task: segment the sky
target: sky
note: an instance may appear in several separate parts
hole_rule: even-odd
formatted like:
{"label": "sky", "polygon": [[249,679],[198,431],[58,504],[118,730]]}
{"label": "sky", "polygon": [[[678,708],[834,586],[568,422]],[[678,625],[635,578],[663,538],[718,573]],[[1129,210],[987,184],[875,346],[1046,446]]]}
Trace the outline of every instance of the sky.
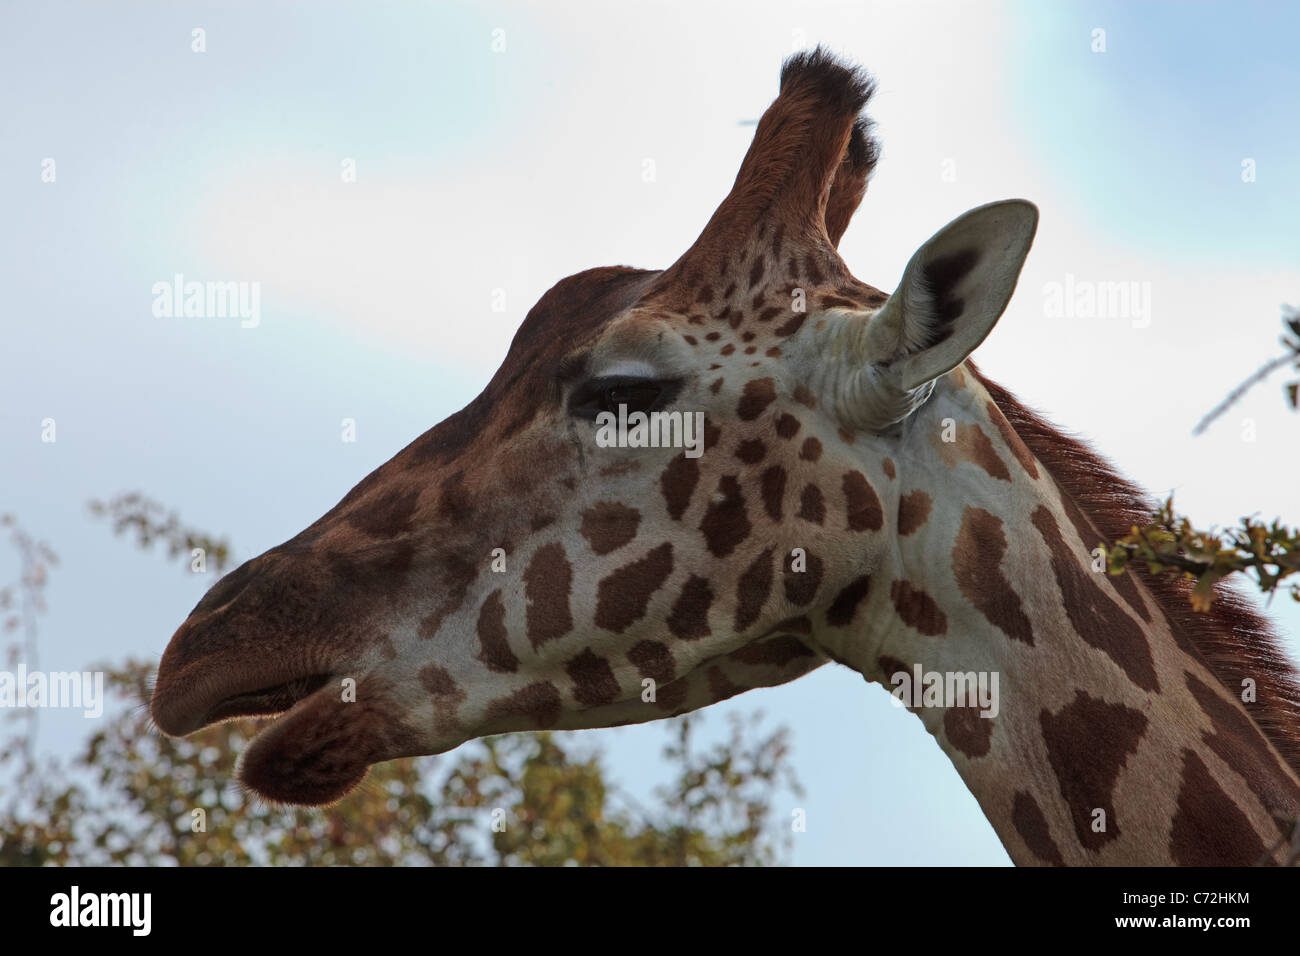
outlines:
{"label": "sky", "polygon": [[[839,251],[860,280],[890,291],[918,245],[965,209],[1000,198],[1027,197],[1040,207],[1039,232],[1009,310],[975,356],[984,372],[1073,433],[1088,438],[1125,473],[1206,525],[1229,525],[1246,513],[1300,522],[1293,443],[1300,420],[1283,406],[1280,373],[1198,438],[1191,427],[1227,390],[1276,353],[1281,304],[1300,304],[1298,8],[1272,3],[576,3],[8,3],[0,8],[0,507],[59,553],[41,626],[41,667],[53,671],[161,653],[174,630],[213,581],[115,538],[86,502],[137,489],[174,507],[188,523],[229,536],[241,561],[292,537],[417,435],[467,403],[487,383],[530,305],[559,278],[595,265],[667,266],[688,247],[727,191],[788,53],[822,42],[872,71],[882,161]],[[705,736],[722,737],[727,714],[765,713],[765,727],[789,726],[808,829],[793,838],[795,864],[1007,864],[1008,857],[954,770],[918,721],[850,670],[830,665],[792,684],[742,695],[706,711]],[[260,282],[260,322],[157,316],[152,288],[175,277]],[[663,724],[575,734],[604,751],[613,779],[640,798],[665,781]],[[1133,283],[1142,307],[1122,316],[1058,314],[1053,291],[1099,282]],[[42,748],[67,753],[88,731],[84,719],[53,711],[42,717]],[[1274,615],[1296,650],[1300,611],[1278,600]],[[0,583],[17,577],[17,558],[0,549]],[[341,419],[356,420],[356,442],[340,442]],[[55,419],[57,441],[41,441],[43,420]]]}

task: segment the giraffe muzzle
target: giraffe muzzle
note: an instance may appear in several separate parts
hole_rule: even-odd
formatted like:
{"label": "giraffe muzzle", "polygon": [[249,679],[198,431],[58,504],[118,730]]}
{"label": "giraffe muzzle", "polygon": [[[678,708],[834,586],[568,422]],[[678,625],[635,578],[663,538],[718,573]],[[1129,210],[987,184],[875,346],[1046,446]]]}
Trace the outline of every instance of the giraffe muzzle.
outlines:
{"label": "giraffe muzzle", "polygon": [[[300,702],[318,691],[330,681],[331,673],[316,673],[290,679],[274,685],[223,692],[219,685],[210,690],[211,682],[203,690],[191,690],[175,683],[164,683],[164,671],[160,667],[158,684],[150,704],[151,715],[156,726],[169,736],[185,736],[215,723],[243,717],[274,717],[287,712]],[[237,689],[241,684],[235,683],[230,686]]]}

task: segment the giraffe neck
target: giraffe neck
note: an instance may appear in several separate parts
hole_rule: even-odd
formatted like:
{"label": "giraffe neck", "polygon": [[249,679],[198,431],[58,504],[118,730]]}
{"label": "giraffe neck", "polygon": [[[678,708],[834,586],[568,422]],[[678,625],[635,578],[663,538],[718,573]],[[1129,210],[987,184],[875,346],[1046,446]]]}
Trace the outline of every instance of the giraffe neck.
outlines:
{"label": "giraffe neck", "polygon": [[[1250,705],[1226,689],[1190,639],[1180,633],[1135,573],[1115,579],[1095,570],[1091,550],[1101,538],[1090,520],[1019,440],[980,384],[959,370],[942,380],[932,399],[904,424],[886,511],[898,520],[895,552],[874,572],[863,625],[830,644],[832,654],[908,702],[951,759],[1017,864],[1254,864],[1267,854],[1300,812],[1300,780],[1250,715]],[[994,701],[935,696],[933,676],[956,694],[980,681]]]}

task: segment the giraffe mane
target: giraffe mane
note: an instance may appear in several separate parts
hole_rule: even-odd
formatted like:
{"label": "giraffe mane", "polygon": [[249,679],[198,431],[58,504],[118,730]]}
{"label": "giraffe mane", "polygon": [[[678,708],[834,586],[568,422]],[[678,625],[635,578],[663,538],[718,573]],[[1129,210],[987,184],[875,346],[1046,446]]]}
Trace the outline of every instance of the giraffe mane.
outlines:
{"label": "giraffe mane", "polygon": [[[1162,575],[1144,575],[1140,581],[1164,613],[1171,628],[1189,640],[1203,656],[1208,667],[1231,694],[1239,694],[1243,679],[1254,679],[1258,691],[1257,702],[1249,708],[1249,714],[1291,767],[1300,774],[1300,674],[1282,649],[1275,627],[1233,586],[1223,581],[1215,586],[1215,600],[1207,612],[1193,611],[1187,596],[1194,584],[1185,578]],[[1086,442],[1065,434],[1019,402],[1010,392],[985,377],[969,360],[967,365],[1024,443],[1109,543],[1127,534],[1132,526],[1146,524],[1155,508],[1145,492],[1123,476]]]}

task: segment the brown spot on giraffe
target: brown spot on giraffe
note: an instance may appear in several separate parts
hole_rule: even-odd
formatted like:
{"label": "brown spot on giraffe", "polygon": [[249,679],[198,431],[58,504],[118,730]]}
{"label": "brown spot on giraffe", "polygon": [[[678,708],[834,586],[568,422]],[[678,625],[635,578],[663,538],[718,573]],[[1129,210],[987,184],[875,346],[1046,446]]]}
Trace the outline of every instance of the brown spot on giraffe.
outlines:
{"label": "brown spot on giraffe", "polygon": [[794,660],[816,656],[812,650],[795,636],[787,634],[764,640],[750,642],[730,654],[729,658],[738,662],[754,666],[771,666],[782,668]]}
{"label": "brown spot on giraffe", "polygon": [[762,461],[766,453],[766,447],[763,441],[759,439],[748,439],[741,442],[737,447],[735,453],[736,457],[746,464],[756,464]]}
{"label": "brown spot on giraffe", "polygon": [[635,538],[641,519],[641,512],[616,502],[603,501],[594,505],[583,513],[580,532],[587,541],[593,552],[599,555],[608,554],[629,543]]}
{"label": "brown spot on giraffe", "polygon": [[804,442],[801,448],[799,456],[803,460],[811,462],[815,462],[819,460],[823,451],[822,443],[816,437],[809,437]]}
{"label": "brown spot on giraffe", "polygon": [[706,675],[711,694],[715,700],[725,700],[742,692],[746,689],[737,685],[729,679],[719,666],[713,665],[707,668]]}
{"label": "brown spot on giraffe", "polygon": [[836,627],[846,627],[851,623],[861,602],[867,595],[870,583],[870,575],[863,575],[853,580],[838,593],[826,613],[827,624]]}
{"label": "brown spot on giraffe", "polygon": [[990,753],[994,719],[981,716],[979,706],[953,706],[946,709],[943,721],[945,735],[953,747],[967,757],[972,759],[986,756]]}
{"label": "brown spot on giraffe", "polygon": [[737,604],[734,624],[736,633],[743,633],[757,620],[771,591],[774,577],[773,566],[774,549],[768,548],[759,554],[741,575],[737,587]]}
{"label": "brown spot on giraffe", "polygon": [[775,429],[779,437],[785,439],[789,439],[795,436],[800,429],[801,425],[798,419],[787,413],[782,413],[776,418]]}
{"label": "brown spot on giraffe", "polygon": [[963,512],[962,521],[952,552],[952,562],[954,577],[963,596],[992,624],[1011,638],[1031,646],[1035,643],[1033,629],[1018,594],[1002,570],[1001,563],[1008,546],[1001,519],[982,508],[967,506]]}
{"label": "brown spot on giraffe", "polygon": [[[1085,549],[1091,552],[1098,547],[1107,548],[1108,543],[1069,495],[1061,494],[1060,499],[1064,511],[1074,527]],[[1124,574],[1116,576],[1107,576],[1106,580],[1144,622],[1151,622],[1151,616],[1138,592],[1134,577],[1130,575]]]}
{"label": "brown spot on giraffe", "polygon": [[799,511],[797,517],[815,524],[821,525],[824,521],[826,511],[823,497],[820,490],[816,485],[808,484],[804,488],[801,494]]}
{"label": "brown spot on giraffe", "polygon": [[573,684],[573,697],[578,704],[590,708],[610,703],[617,699],[619,688],[611,667],[606,659],[597,655],[589,648],[585,648],[582,652],[568,661],[565,667],[566,672]]}
{"label": "brown spot on giraffe", "polygon": [[710,552],[717,557],[727,557],[749,536],[752,527],[747,514],[746,503],[736,476],[726,475],[719,480],[717,495],[711,500],[699,526]]}
{"label": "brown spot on giraffe", "polygon": [[899,501],[898,528],[898,535],[905,536],[912,534],[922,526],[929,516],[932,505],[932,501],[929,495],[924,491],[917,489],[901,497]]}
{"label": "brown spot on giraffe", "polygon": [[774,380],[768,376],[747,382],[742,391],[742,395],[737,410],[738,417],[743,421],[751,421],[757,418],[776,398]]}
{"label": "brown spot on giraffe", "polygon": [[[1073,701],[1054,713],[1044,709],[1039,718],[1049,761],[1071,816],[1077,838],[1084,848],[1095,851],[1121,835],[1121,820],[1117,818],[1114,797],[1115,784],[1130,755],[1134,753],[1148,726],[1147,716],[1132,708],[1096,699],[1080,689]],[[1101,832],[1093,831],[1094,811],[1098,809],[1104,810],[1106,829]],[[1079,740],[1088,740],[1087,748],[1078,747]]]}
{"label": "brown spot on giraffe", "polygon": [[573,619],[568,605],[572,584],[572,570],[562,545],[557,542],[544,545],[536,551],[523,576],[525,584],[527,636],[534,649],[549,641],[561,638],[573,629]]}
{"label": "brown spot on giraffe", "polygon": [[877,664],[883,684],[887,687],[896,686],[892,679],[894,675],[901,674],[905,675],[910,679],[912,675],[912,669],[910,665],[891,655],[880,655],[877,660]]}
{"label": "brown spot on giraffe", "polygon": [[1057,866],[1064,866],[1064,861],[1059,849],[1051,836],[1049,825],[1040,807],[1034,797],[1029,792],[1021,790],[1014,794],[1011,820],[1017,832],[1024,841],[1029,850],[1043,862]]}
{"label": "brown spot on giraffe", "polygon": [[885,457],[882,461],[882,469],[888,479],[893,480],[896,476],[896,469],[895,464],[891,457]]}
{"label": "brown spot on giraffe", "polygon": [[943,461],[950,467],[954,466],[960,461],[966,461],[978,466],[993,478],[1010,482],[1011,475],[1005,464],[997,454],[992,442],[980,427],[973,423],[960,423],[955,426],[954,442],[944,441],[942,432],[936,432],[934,442]]}
{"label": "brown spot on giraffe", "polygon": [[[1012,455],[1031,479],[1038,480],[1039,474],[1033,455],[1020,437],[1011,427],[1005,416],[993,401],[989,400],[985,404],[987,414]],[[964,387],[964,375],[962,375],[958,387]],[[954,374],[960,374],[960,369],[954,369]]]}
{"label": "brown spot on giraffe", "polygon": [[922,634],[930,636],[943,635],[947,630],[947,617],[931,597],[922,590],[902,579],[896,579],[891,585],[890,595],[896,611],[902,621]]}
{"label": "brown spot on giraffe", "polygon": [[1092,574],[1082,569],[1073,553],[1069,550],[1051,513],[1040,504],[1032,514],[1031,520],[1049,549],[1050,564],[1062,595],[1062,602],[1073,629],[1088,643],[1109,655],[1137,686],[1148,691],[1158,690],[1158,685],[1150,645],[1141,629],[1105,592]]}
{"label": "brown spot on giraffe", "polygon": [[675,660],[670,650],[660,641],[642,640],[629,649],[627,656],[629,661],[636,667],[641,677],[651,679],[660,685],[667,684],[674,679],[676,668]]}
{"label": "brown spot on giraffe", "polygon": [[669,615],[666,622],[671,633],[683,640],[695,640],[712,634],[708,621],[708,615],[714,596],[710,583],[706,578],[693,575],[688,578]]}
{"label": "brown spot on giraffe", "polygon": [[661,476],[660,485],[670,519],[679,521],[689,505],[700,476],[698,458],[688,458],[683,454],[672,459]]}
{"label": "brown spot on giraffe", "polygon": [[1288,783],[1286,770],[1280,759],[1260,736],[1242,704],[1200,680],[1193,674],[1185,673],[1187,687],[1215,728],[1203,734],[1202,738],[1212,751],[1229,765],[1234,766],[1247,785],[1272,814],[1293,819],[1300,815],[1300,805]]}
{"label": "brown spot on giraffe", "polygon": [[877,531],[883,527],[883,513],[880,500],[864,475],[857,471],[849,471],[842,476],[842,489],[846,504],[847,528],[853,531]]}
{"label": "brown spot on giraffe", "polygon": [[477,632],[481,649],[476,657],[492,671],[500,673],[513,673],[517,671],[519,662],[509,645],[507,631],[504,623],[505,613],[501,589],[492,592],[482,604],[477,623]]}
{"label": "brown spot on giraffe", "polygon": [[520,716],[532,723],[532,729],[548,729],[557,723],[562,712],[563,706],[561,695],[554,685],[546,681],[537,681],[492,702],[487,708],[486,717],[489,723],[512,721]]}
{"label": "brown spot on giraffe", "polygon": [[639,558],[621,567],[602,578],[598,585],[595,618],[596,626],[619,633],[645,616],[650,598],[666,581],[673,568],[673,545],[666,541]]}
{"label": "brown spot on giraffe", "polygon": [[760,479],[760,489],[765,511],[768,516],[774,520],[778,521],[782,520],[784,492],[787,478],[785,469],[778,465],[773,465],[764,470]]}
{"label": "brown spot on giraffe", "polygon": [[1174,863],[1184,866],[1251,866],[1260,861],[1267,849],[1247,817],[1215,780],[1202,760],[1189,748],[1183,751],[1183,769],[1170,838],[1170,852]]}
{"label": "brown spot on giraffe", "polygon": [[787,599],[791,604],[801,607],[809,605],[815,597],[822,581],[824,566],[820,558],[809,550],[804,549],[804,568],[801,572],[793,570],[794,558],[788,558],[783,563],[784,592]]}
{"label": "brown spot on giraffe", "polygon": [[458,707],[468,696],[446,669],[430,662],[419,670],[418,677],[423,687],[432,696],[435,718],[444,725],[456,726],[455,714]]}
{"label": "brown spot on giraffe", "polygon": [[784,337],[792,336],[800,330],[807,318],[807,314],[800,312],[794,314],[785,322],[776,328],[774,331],[777,336]]}
{"label": "brown spot on giraffe", "polygon": [[671,715],[677,713],[685,702],[689,689],[689,685],[685,677],[683,677],[657,687],[653,702],[656,708],[663,713]]}

